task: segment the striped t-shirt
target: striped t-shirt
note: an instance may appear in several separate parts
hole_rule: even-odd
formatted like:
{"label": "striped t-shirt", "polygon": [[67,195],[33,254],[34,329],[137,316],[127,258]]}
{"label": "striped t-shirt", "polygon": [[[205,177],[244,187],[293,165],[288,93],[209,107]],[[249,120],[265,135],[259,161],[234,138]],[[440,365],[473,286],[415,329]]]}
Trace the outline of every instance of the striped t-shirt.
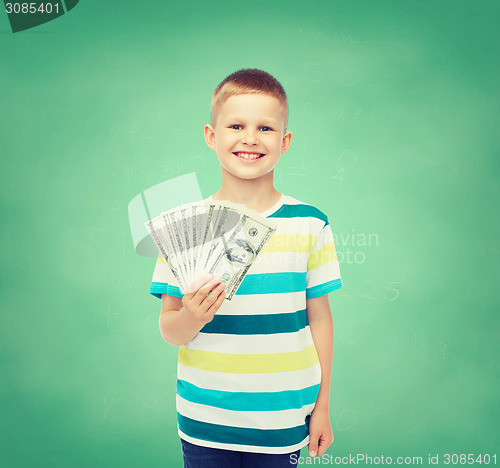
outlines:
{"label": "striped t-shirt", "polygon": [[[277,225],[277,229],[251,266],[232,300],[224,300],[212,321],[206,324],[193,340],[179,347],[176,405],[179,437],[196,445],[240,451],[280,454],[296,451],[309,443],[308,423],[318,395],[321,378],[320,364],[309,326],[306,310],[306,299],[321,296],[343,287],[332,231],[326,215],[318,209],[283,194],[278,203],[261,215],[272,219]],[[178,283],[160,255],[154,271],[150,293],[160,299],[163,293],[182,298]]]}

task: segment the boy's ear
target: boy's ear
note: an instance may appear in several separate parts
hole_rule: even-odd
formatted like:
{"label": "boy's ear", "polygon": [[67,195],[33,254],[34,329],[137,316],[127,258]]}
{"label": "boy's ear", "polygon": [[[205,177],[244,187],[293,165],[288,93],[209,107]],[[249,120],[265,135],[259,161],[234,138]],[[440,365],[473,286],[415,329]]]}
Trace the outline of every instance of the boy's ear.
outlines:
{"label": "boy's ear", "polygon": [[292,132],[290,131],[286,131],[283,137],[281,147],[281,154],[283,154],[289,149],[292,139]]}
{"label": "boy's ear", "polygon": [[205,140],[210,149],[211,149],[216,152],[215,133],[213,128],[210,124],[206,124],[204,128],[204,134]]}

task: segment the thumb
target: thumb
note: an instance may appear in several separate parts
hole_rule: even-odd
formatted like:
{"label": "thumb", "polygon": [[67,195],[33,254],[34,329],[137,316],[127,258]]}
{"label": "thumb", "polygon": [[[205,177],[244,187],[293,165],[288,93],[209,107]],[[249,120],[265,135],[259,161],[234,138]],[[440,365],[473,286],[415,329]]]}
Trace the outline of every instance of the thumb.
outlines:
{"label": "thumb", "polygon": [[318,450],[318,446],[319,436],[315,435],[310,435],[310,442],[308,446],[309,449],[309,453],[311,457],[315,457],[317,454]]}

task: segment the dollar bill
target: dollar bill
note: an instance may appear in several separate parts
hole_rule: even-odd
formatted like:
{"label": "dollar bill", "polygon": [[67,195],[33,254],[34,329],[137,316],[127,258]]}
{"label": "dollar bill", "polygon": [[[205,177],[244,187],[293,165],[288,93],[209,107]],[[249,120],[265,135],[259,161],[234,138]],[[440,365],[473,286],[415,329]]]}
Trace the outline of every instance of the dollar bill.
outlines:
{"label": "dollar bill", "polygon": [[210,268],[209,272],[220,276],[226,284],[226,299],[230,301],[241,284],[249,269],[265,245],[276,229],[274,223],[262,222],[254,217],[243,214],[239,222],[231,232],[221,235],[221,241],[219,245],[224,246],[217,253]]}
{"label": "dollar bill", "polygon": [[175,249],[172,244],[168,225],[164,223],[162,215],[157,217],[145,223],[145,224],[167,265],[173,273],[179,284],[181,289],[185,290],[187,286],[184,281],[185,275],[181,269],[181,266],[176,261]]}
{"label": "dollar bill", "polygon": [[162,213],[157,217],[145,223],[156,245],[178,282],[182,293],[186,292],[190,284],[204,274],[209,273],[219,276],[226,285],[226,300],[231,301],[245,276],[266,243],[276,230],[275,223],[243,205],[224,201],[203,200],[198,202],[187,204]]}

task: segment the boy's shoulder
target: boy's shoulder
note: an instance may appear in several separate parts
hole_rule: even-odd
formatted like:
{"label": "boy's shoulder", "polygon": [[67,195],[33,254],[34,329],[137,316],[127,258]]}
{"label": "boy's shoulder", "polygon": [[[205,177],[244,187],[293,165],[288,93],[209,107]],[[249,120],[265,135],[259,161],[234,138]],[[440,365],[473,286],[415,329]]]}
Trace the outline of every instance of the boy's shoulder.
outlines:
{"label": "boy's shoulder", "polygon": [[317,207],[310,203],[299,200],[294,197],[289,195],[285,195],[284,201],[284,205],[288,208],[289,215],[292,217],[308,217],[320,219],[322,221],[326,224],[328,224],[328,216],[321,210]]}

